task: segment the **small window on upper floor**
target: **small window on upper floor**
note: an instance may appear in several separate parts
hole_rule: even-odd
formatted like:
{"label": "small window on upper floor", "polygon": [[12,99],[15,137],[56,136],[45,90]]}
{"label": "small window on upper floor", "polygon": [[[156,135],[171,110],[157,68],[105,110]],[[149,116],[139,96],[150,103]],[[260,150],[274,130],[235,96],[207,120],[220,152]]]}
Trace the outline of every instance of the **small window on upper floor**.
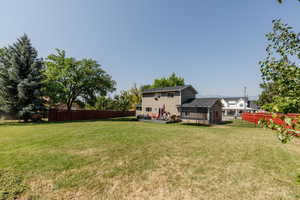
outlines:
{"label": "small window on upper floor", "polygon": [[188,112],[184,112],[184,116],[189,116],[191,114]]}
{"label": "small window on upper floor", "polygon": [[243,107],[244,107],[244,104],[242,103],[238,106]]}
{"label": "small window on upper floor", "polygon": [[152,110],[152,108],[150,107],[146,107],[146,112],[151,112]]}
{"label": "small window on upper floor", "polygon": [[168,95],[167,96],[171,98],[174,97],[174,93],[170,92],[166,94]]}

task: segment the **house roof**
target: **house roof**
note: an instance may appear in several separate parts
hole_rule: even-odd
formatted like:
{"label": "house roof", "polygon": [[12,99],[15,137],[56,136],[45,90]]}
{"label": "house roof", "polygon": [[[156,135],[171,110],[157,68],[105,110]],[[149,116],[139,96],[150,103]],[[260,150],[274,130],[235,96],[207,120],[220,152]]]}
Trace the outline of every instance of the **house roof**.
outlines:
{"label": "house roof", "polygon": [[248,98],[246,97],[223,97],[222,99],[226,100],[227,101],[237,101],[241,99],[246,100],[244,101],[248,101]]}
{"label": "house roof", "polygon": [[194,98],[196,99],[192,99],[182,104],[181,107],[202,107],[209,108],[213,106],[219,99],[220,98]]}
{"label": "house roof", "polygon": [[183,86],[176,86],[170,87],[158,88],[148,89],[143,91],[142,93],[149,93],[162,92],[166,92],[181,91],[185,89],[190,88],[194,90],[197,95],[197,91],[190,85],[185,85]]}

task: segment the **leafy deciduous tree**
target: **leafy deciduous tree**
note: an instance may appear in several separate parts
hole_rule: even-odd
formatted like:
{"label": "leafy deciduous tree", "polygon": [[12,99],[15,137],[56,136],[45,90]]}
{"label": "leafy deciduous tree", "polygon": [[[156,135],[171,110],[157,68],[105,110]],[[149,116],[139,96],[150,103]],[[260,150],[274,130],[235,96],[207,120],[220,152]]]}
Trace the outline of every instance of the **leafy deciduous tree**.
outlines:
{"label": "leafy deciduous tree", "polygon": [[130,109],[132,104],[131,100],[131,96],[129,92],[127,91],[122,91],[120,95],[116,95],[114,98],[115,106],[115,110],[126,111]]}
{"label": "leafy deciduous tree", "polygon": [[137,104],[140,104],[142,102],[142,98],[141,89],[136,86],[138,85],[134,84],[134,86],[129,90],[130,100],[131,105],[131,109],[135,109]]}
{"label": "leafy deciduous tree", "polygon": [[66,57],[65,51],[57,49],[56,54],[52,54],[48,56],[46,63],[46,68],[44,73],[46,78],[45,81],[45,91],[47,95],[50,99],[51,104],[63,103],[67,105],[68,110],[71,110],[73,103],[77,101],[84,101],[92,105],[96,102],[96,96],[105,96],[109,92],[115,91],[115,81],[112,80],[110,75],[105,72],[95,60],[89,59],[77,60],[71,57]]}
{"label": "leafy deciduous tree", "polygon": [[265,103],[262,108],[267,108],[274,112],[281,112],[285,113],[292,112],[300,112],[300,69],[297,63],[299,63],[300,59],[300,33],[293,32],[292,28],[285,24],[280,20],[273,20],[273,32],[266,35],[269,43],[266,49],[267,55],[265,59],[260,62],[261,66],[262,77],[265,85],[269,85],[273,84],[272,91],[276,91],[276,93],[272,98],[272,103]]}
{"label": "leafy deciduous tree", "polygon": [[261,106],[260,107],[264,106],[264,109],[268,111],[272,111],[272,107],[268,107],[267,105],[269,105],[273,103],[273,97],[277,95],[278,95],[277,87],[276,87],[275,83],[271,82],[266,82],[268,83],[264,83],[260,84],[260,88],[264,90],[262,92],[259,96],[259,100],[258,98],[257,105]]}
{"label": "leafy deciduous tree", "polygon": [[171,73],[173,74],[169,77],[165,78],[164,77],[159,79],[155,79],[153,85],[152,83],[152,88],[170,87],[173,86],[181,86],[185,84],[184,78],[178,77],[175,73]]}
{"label": "leafy deciduous tree", "polygon": [[147,85],[149,84],[145,85],[141,85],[139,89],[141,90],[139,91],[142,91],[152,88],[152,85]]}

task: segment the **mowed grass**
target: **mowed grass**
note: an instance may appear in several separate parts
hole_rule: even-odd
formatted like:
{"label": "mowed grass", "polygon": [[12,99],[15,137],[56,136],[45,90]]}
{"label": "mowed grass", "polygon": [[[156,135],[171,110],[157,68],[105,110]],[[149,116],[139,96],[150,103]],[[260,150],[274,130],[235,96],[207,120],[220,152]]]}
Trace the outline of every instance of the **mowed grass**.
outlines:
{"label": "mowed grass", "polygon": [[20,197],[22,199],[146,199],[251,199],[271,200],[278,199],[300,199],[300,145],[298,139],[287,145],[281,144],[272,131],[258,128],[251,124],[238,121],[232,124],[214,126],[210,127],[176,124],[158,124],[120,120],[103,121],[62,123],[26,124],[9,123],[0,124],[0,199]]}

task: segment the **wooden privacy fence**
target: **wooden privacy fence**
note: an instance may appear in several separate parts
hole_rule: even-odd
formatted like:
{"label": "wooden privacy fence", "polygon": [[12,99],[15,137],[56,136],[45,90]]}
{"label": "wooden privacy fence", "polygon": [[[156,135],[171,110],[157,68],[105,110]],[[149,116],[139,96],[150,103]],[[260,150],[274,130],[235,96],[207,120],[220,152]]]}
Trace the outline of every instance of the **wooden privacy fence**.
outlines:
{"label": "wooden privacy fence", "polygon": [[[277,117],[275,118],[271,115],[273,114],[259,113],[243,113],[242,115],[242,119],[246,121],[258,124],[258,122],[260,119],[264,119],[268,121],[271,119],[277,124],[279,125],[283,125],[285,123],[279,118],[284,114],[277,114]],[[284,115],[291,118],[295,118],[300,116],[300,114],[286,114]]]}
{"label": "wooden privacy fence", "polygon": [[119,117],[135,116],[135,111],[109,111],[89,110],[75,110],[71,111],[63,110],[50,110],[48,113],[48,121],[52,122],[57,121],[67,121],[84,120],[88,120],[105,119]]}

